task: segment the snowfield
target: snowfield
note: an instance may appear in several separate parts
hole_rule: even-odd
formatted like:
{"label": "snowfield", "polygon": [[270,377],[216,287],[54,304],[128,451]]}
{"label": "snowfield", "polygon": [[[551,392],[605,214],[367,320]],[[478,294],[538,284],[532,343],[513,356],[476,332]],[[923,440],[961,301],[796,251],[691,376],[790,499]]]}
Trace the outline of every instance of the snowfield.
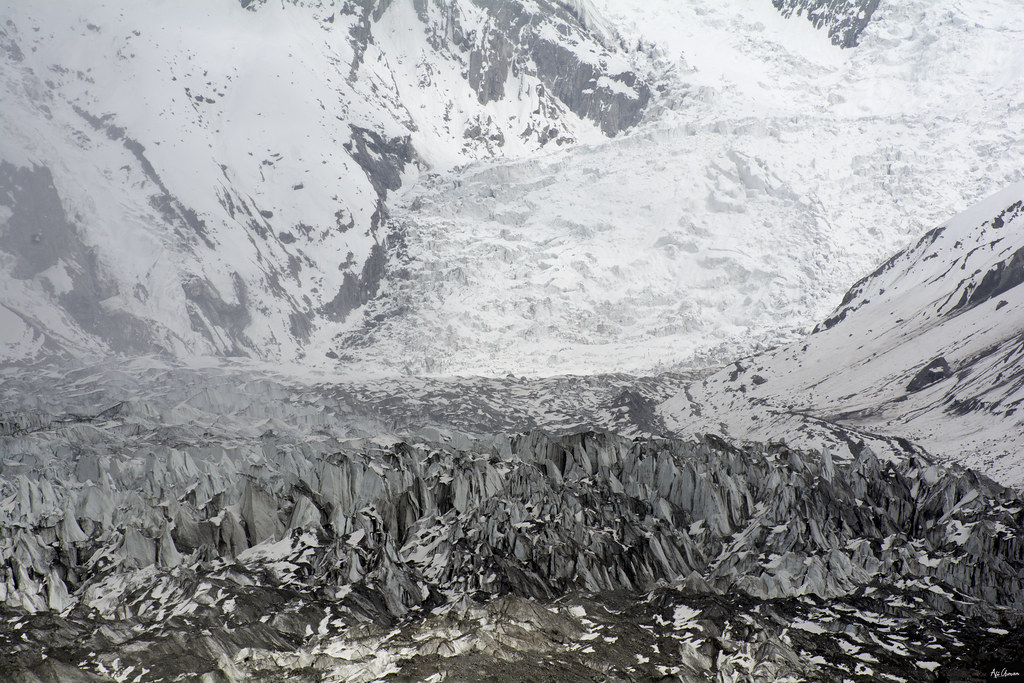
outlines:
{"label": "snowfield", "polygon": [[[598,84],[586,100],[569,104],[546,92],[543,80],[526,54],[523,66],[487,61],[491,43],[510,39],[487,11],[467,1],[417,11],[410,2],[395,3],[379,14],[370,4],[255,3],[247,11],[237,1],[5,3],[0,31],[0,182],[5,243],[1,253],[0,305],[13,323],[0,331],[0,351],[10,360],[148,353],[174,356],[217,355],[321,362],[332,337],[355,320],[351,313],[377,292],[389,235],[386,200],[396,189],[414,184],[423,170],[444,171],[474,159],[531,154],[544,146],[602,139],[600,126],[626,125],[612,117],[586,118],[620,99],[636,102],[639,111],[647,91],[618,81],[629,64],[574,29],[589,62],[578,63],[616,84],[615,92]],[[551,22],[573,35],[568,22]],[[73,284],[76,301],[63,298]]]}

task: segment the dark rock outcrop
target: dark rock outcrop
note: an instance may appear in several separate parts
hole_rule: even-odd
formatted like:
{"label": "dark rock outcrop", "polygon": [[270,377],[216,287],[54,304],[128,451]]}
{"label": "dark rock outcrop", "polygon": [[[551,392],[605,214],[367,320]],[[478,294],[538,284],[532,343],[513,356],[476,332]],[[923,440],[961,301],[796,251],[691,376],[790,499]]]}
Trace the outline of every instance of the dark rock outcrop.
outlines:
{"label": "dark rock outcrop", "polygon": [[965,310],[996,297],[1019,285],[1024,283],[1024,247],[1013,252],[1007,259],[996,264],[984,274],[980,282],[973,286],[965,288],[960,300],[949,310],[949,314],[959,310]]}
{"label": "dark rock outcrop", "polygon": [[389,139],[372,130],[354,125],[350,126],[351,140],[343,146],[364,171],[369,181],[380,198],[384,199],[389,191],[398,190],[401,186],[401,174],[407,165],[415,161],[416,156],[409,137]]}
{"label": "dark rock outcrop", "polygon": [[858,43],[859,37],[868,24],[873,13],[879,5],[879,0],[772,0],[774,6],[786,17],[805,15],[817,29],[826,28],[833,44],[845,48],[855,47]]}
{"label": "dark rock outcrop", "polygon": [[934,359],[930,362],[916,374],[907,386],[907,392],[915,392],[920,390],[952,375],[952,370],[944,357],[939,357]]}
{"label": "dark rock outcrop", "polygon": [[650,99],[650,88],[632,71],[608,72],[598,60],[584,59],[585,47],[594,47],[596,41],[576,15],[566,10],[560,3],[544,0],[538,3],[543,11],[538,12],[519,1],[472,0],[478,6],[486,8],[494,22],[490,30],[471,43],[469,78],[482,103],[503,97],[509,71],[533,70],[549,92],[580,117],[595,121],[606,135],[615,135],[639,122]]}

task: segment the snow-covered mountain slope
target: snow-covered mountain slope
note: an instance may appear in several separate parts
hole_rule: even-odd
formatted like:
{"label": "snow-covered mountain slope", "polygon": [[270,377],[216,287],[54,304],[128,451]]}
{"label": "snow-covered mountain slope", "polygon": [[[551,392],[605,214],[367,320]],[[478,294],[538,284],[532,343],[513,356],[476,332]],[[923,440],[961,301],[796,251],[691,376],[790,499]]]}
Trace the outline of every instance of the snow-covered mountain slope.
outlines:
{"label": "snow-covered mountain slope", "polygon": [[475,158],[533,153],[537,150],[615,134],[639,120],[650,94],[622,58],[609,52],[579,21],[596,22],[584,3],[574,10],[552,2],[250,2],[188,2],[4,3],[0,11],[0,272],[1,355],[5,360],[56,354],[148,353],[241,355],[294,359],[333,336],[349,315],[376,292],[384,265],[388,195],[427,169],[442,170]]}
{"label": "snow-covered mountain slope", "polygon": [[657,92],[646,123],[617,138],[512,161],[482,160],[457,173],[426,178],[394,203],[404,239],[396,248],[383,296],[366,310],[363,329],[338,337],[331,351],[347,364],[417,373],[554,374],[565,372],[647,372],[672,365],[722,362],[802,333],[832,310],[850,284],[920,233],[1021,177],[1020,131],[1024,130],[1024,27],[1015,2],[966,3],[952,10],[926,0],[881,5],[853,49],[840,49],[802,17],[785,18],[767,2],[609,2],[600,7],[630,46],[639,71],[649,71]]}
{"label": "snow-covered mountain slope", "polygon": [[661,407],[669,427],[683,433],[711,430],[746,439],[782,438],[795,445],[836,448],[850,456],[858,441],[889,442],[901,453],[909,440],[924,447],[930,454],[974,468],[1008,485],[1024,486],[1024,285],[1024,183],[1011,186],[925,234],[917,243],[891,258],[850,290],[839,307],[809,337],[740,361],[688,388]]}
{"label": "snow-covered mountain slope", "polygon": [[[881,4],[849,50],[834,46],[828,32],[851,16],[841,3],[812,3],[787,18],[769,0],[602,2],[224,2],[20,3],[4,8],[0,156],[2,358],[110,353],[241,354],[384,372],[523,374],[640,372],[719,361],[792,336],[832,309],[847,284],[932,224],[1022,176],[1017,149],[1024,122],[1024,26],[1013,0],[988,0],[947,9],[926,0]],[[805,17],[828,18],[818,31]]]}

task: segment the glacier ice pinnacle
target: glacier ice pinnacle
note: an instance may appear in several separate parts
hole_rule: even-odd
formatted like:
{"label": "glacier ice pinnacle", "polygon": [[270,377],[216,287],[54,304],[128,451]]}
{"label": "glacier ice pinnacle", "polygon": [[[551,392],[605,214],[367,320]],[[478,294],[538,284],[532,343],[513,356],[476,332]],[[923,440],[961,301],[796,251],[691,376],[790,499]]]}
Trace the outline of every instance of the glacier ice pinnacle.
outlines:
{"label": "glacier ice pinnacle", "polygon": [[[160,420],[128,405],[101,418],[73,426],[54,421],[31,430],[7,421],[8,438],[40,443],[68,442],[82,453],[79,459],[24,460],[16,469],[17,492],[3,503],[3,628],[13,672],[44,671],[47,659],[97,673],[147,668],[158,679],[218,671],[225,657],[243,676],[276,675],[293,668],[373,678],[383,657],[395,675],[411,675],[427,666],[458,676],[481,659],[514,662],[527,678],[539,674],[541,661],[552,657],[577,675],[602,671],[622,679],[650,678],[662,665],[693,676],[713,665],[721,674],[803,675],[811,658],[829,656],[815,676],[837,675],[859,659],[828,654],[837,635],[885,671],[915,672],[906,655],[925,659],[937,635],[945,653],[969,657],[1008,655],[1008,643],[973,653],[964,643],[982,638],[992,624],[1014,625],[1024,603],[1020,575],[1024,568],[1024,499],[970,471],[936,465],[917,455],[896,463],[881,461],[866,446],[851,463],[777,444],[737,448],[711,435],[690,441],[624,437],[592,432],[552,437],[540,432],[483,438],[448,435],[435,440],[345,440],[266,431],[246,438],[214,426],[179,435],[170,447]],[[636,654],[589,647],[618,642]]]}

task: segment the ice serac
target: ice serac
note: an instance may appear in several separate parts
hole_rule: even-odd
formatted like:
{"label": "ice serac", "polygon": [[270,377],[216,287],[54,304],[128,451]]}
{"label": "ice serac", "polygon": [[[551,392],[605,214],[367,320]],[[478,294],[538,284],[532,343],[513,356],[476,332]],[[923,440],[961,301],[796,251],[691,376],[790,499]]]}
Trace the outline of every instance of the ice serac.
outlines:
{"label": "ice serac", "polygon": [[190,0],[171,8],[119,3],[102,7],[70,2],[20,5],[7,13],[0,31],[0,122],[5,132],[0,144],[0,296],[4,358],[108,353],[245,356],[279,359],[321,358],[328,339],[351,323],[351,313],[376,295],[387,270],[387,248],[396,230],[389,217],[389,197],[428,170],[443,170],[474,159],[524,155],[543,148],[615,135],[640,120],[650,93],[612,43],[589,31],[576,13],[556,3],[477,3],[465,0],[389,3],[283,2],[206,3]]}
{"label": "ice serac", "polygon": [[[323,410],[343,403],[330,387],[288,387],[260,380],[192,383],[180,381],[94,415],[5,416],[0,484],[0,669],[18,679],[62,665],[120,680],[133,671],[149,671],[154,680],[232,672],[236,679],[303,675],[299,680],[372,680],[388,674],[423,680],[435,675],[535,679],[557,662],[559,680],[601,675],[635,681],[673,672],[685,679],[713,666],[725,676],[834,678],[864,662],[913,680],[917,661],[934,661],[937,642],[946,668],[1011,652],[1024,622],[1024,499],[980,475],[915,456],[892,463],[861,447],[852,462],[776,444],[739,447],[712,435],[686,440],[628,438],[600,432],[471,436],[424,430],[421,437],[349,439],[332,433],[357,417]],[[67,400],[107,401],[120,390],[79,371],[71,376]],[[394,389],[391,402],[400,415],[419,400]],[[836,653],[836,637],[850,646]]]}
{"label": "ice serac", "polygon": [[1018,182],[932,230],[855,284],[828,318],[804,339],[738,362],[696,384],[662,407],[669,426],[685,433],[693,429],[724,426],[733,437],[759,439],[776,434],[792,443],[815,444],[830,443],[849,458],[863,441],[898,458],[922,448],[936,456],[979,469],[1007,485],[1024,485],[1024,345],[1024,286],[1024,185]]}
{"label": "ice serac", "polygon": [[873,13],[878,7],[880,0],[772,0],[773,5],[786,17],[804,15],[817,29],[826,29],[833,44],[845,48],[851,48],[857,46],[860,35],[867,26]]}

